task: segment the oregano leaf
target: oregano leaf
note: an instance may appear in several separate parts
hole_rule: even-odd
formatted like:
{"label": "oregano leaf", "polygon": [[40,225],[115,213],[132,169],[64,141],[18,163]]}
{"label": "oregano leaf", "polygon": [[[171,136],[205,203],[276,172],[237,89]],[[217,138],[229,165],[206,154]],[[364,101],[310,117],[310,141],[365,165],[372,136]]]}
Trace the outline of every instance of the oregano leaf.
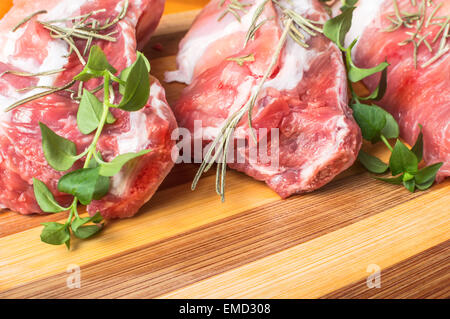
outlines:
{"label": "oregano leaf", "polygon": [[100,175],[105,176],[113,176],[117,174],[122,168],[125,164],[134,159],[149,153],[152,150],[143,150],[143,151],[136,153],[129,153],[123,154],[118,156],[110,162],[108,163],[102,163],[100,166]]}
{"label": "oregano leaf", "polygon": [[55,199],[53,195],[46,185],[41,181],[33,177],[33,188],[36,200],[39,206],[44,212],[49,213],[57,213],[65,211],[68,209],[61,206],[59,204]]}
{"label": "oregano leaf", "polygon": [[358,159],[361,163],[368,171],[376,174],[380,174],[384,173],[388,170],[389,166],[383,162],[378,158],[369,154],[362,150],[361,150],[358,156]]}
{"label": "oregano leaf", "polygon": [[40,236],[42,241],[49,244],[54,245],[60,245],[70,241],[70,232],[66,225],[54,222],[42,223],[44,225],[44,229],[42,231]]}
{"label": "oregano leaf", "polygon": [[392,175],[394,176],[398,174],[407,172],[411,174],[416,174],[418,170],[418,161],[416,155],[412,151],[408,149],[409,148],[398,139],[395,145],[389,162],[389,166],[391,170]]}
{"label": "oregano leaf", "polygon": [[42,145],[45,157],[47,161],[51,167],[58,171],[65,171],[71,168],[75,162],[79,159],[76,153],[76,146],[73,142],[58,135],[54,132],[47,126],[40,122],[39,124],[41,132],[42,140]]}

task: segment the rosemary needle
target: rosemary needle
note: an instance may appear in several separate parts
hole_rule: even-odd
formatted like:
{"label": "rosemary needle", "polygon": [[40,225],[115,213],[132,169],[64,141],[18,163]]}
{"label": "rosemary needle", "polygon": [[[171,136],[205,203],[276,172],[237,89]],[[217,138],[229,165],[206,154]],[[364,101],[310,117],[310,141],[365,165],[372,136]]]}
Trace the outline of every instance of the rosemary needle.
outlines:
{"label": "rosemary needle", "polygon": [[48,12],[45,10],[40,10],[30,15],[18,23],[12,30],[12,32],[14,32],[23,25],[29,21],[36,16],[41,14],[45,14]]}
{"label": "rosemary needle", "polygon": [[[254,134],[251,124],[251,113],[254,107],[258,97],[266,81],[272,73],[277,63],[290,31],[290,28],[293,23],[293,19],[289,18],[287,22],[282,35],[279,41],[275,52],[273,56],[269,67],[260,82],[254,94],[242,108],[230,116],[211,145],[192,183],[191,189],[194,191],[203,173],[206,173],[212,166],[215,161],[221,156],[221,159],[217,162],[216,183],[216,191],[221,197],[223,202],[225,199],[225,182],[228,151],[229,144],[233,138],[233,134],[234,130],[245,114],[248,113],[250,127],[249,125],[250,131]],[[213,151],[218,147],[214,155]]]}
{"label": "rosemary needle", "polygon": [[29,102],[46,96],[51,94],[65,90],[69,88],[74,85],[76,81],[74,80],[61,87],[56,88],[43,92],[37,94],[21,100],[13,104],[4,110],[4,112],[8,112],[21,105]]}

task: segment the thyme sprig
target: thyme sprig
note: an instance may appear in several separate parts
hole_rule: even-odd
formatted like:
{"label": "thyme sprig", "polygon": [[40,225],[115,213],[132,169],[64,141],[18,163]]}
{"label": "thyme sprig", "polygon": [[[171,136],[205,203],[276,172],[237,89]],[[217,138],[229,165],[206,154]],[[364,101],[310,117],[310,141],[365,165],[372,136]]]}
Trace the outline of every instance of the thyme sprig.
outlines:
{"label": "thyme sprig", "polygon": [[[41,131],[43,152],[48,164],[54,169],[62,172],[70,170],[76,162],[84,158],[83,168],[66,173],[58,182],[58,191],[73,196],[72,204],[67,207],[61,206],[55,199],[53,194],[43,182],[35,178],[33,184],[36,200],[42,211],[49,213],[56,213],[69,211],[69,216],[65,224],[55,223],[44,223],[44,228],[41,234],[41,240],[46,243],[54,245],[66,244],[70,248],[71,233],[83,240],[96,234],[103,228],[101,215],[97,212],[93,217],[81,218],[78,211],[79,204],[88,205],[94,200],[100,200],[109,192],[110,184],[110,178],[118,173],[129,161],[146,154],[151,151],[147,150],[136,153],[129,153],[120,155],[108,163],[103,160],[97,148],[97,144],[106,125],[115,123],[115,119],[110,112],[110,108],[118,108],[127,111],[136,111],[145,106],[148,100],[150,89],[148,73],[150,71],[148,60],[139,52],[136,61],[129,67],[116,76],[117,71],[111,66],[102,50],[97,46],[92,46],[87,64],[83,71],[75,77],[73,81],[88,81],[93,78],[103,78],[103,102],[87,90],[83,90],[82,98],[77,113],[77,124],[81,133],[87,135],[95,132],[90,145],[82,152],[78,154],[75,143],[55,133],[45,123],[39,123]],[[111,95],[113,83],[119,86],[122,97],[120,103],[113,105],[114,99]]]}
{"label": "thyme sprig", "polygon": [[[387,80],[387,62],[371,69],[361,69],[356,67],[352,61],[351,52],[357,41],[355,39],[348,48],[343,48],[343,41],[351,26],[354,7],[356,0],[352,5],[342,8],[342,14],[325,23],[324,30],[325,35],[338,45],[344,53],[347,63],[349,82],[356,82],[381,71],[380,84],[368,97],[360,97],[354,90],[351,84],[349,85],[352,97],[350,105],[355,119],[361,129],[362,135],[364,139],[373,143],[383,142],[391,153],[389,163],[385,163],[380,159],[361,150],[358,156],[360,163],[369,171],[375,174],[382,174],[390,170],[393,177],[389,178],[377,177],[377,179],[391,184],[402,185],[409,191],[413,193],[416,189],[425,190],[431,187],[439,170],[443,163],[438,163],[419,169],[419,165],[423,156],[423,135],[420,133],[414,146],[410,150],[399,138],[399,125],[390,113],[377,106],[362,103],[363,100],[378,100],[382,98],[386,90]],[[395,147],[392,147],[388,139],[396,139]]]}

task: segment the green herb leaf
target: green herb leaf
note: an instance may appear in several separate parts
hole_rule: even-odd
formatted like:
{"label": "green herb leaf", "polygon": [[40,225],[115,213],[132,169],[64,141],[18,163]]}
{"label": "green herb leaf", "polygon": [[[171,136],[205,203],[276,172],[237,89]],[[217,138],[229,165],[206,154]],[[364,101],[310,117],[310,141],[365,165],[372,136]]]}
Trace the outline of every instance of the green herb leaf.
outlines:
{"label": "green herb leaf", "polygon": [[61,206],[56,201],[52,193],[43,182],[37,179],[33,178],[33,187],[35,196],[38,204],[43,211],[47,213],[56,213],[63,212],[69,209]]}
{"label": "green herb leaf", "polygon": [[143,151],[136,153],[128,153],[120,155],[113,159],[111,162],[107,163],[102,163],[100,166],[100,175],[105,176],[113,176],[117,174],[122,168],[125,164],[134,159],[141,156],[148,154],[152,150],[143,150]]}
{"label": "green herb leaf", "polygon": [[434,181],[439,170],[442,167],[443,163],[441,162],[442,163],[437,163],[426,167],[419,170],[417,174],[415,176],[415,180],[417,184],[426,184],[431,181]]}
{"label": "green herb leaf", "polygon": [[95,45],[91,48],[88,61],[81,73],[74,77],[74,80],[81,81],[87,81],[93,78],[103,77],[104,71],[108,71],[114,74],[118,72],[114,67],[110,65],[105,54],[99,46]]}
{"label": "green herb leaf", "polygon": [[[105,193],[105,188],[101,189],[98,187],[105,187],[105,184],[99,185],[98,184],[100,167],[95,168],[85,168],[71,172],[62,177],[59,181],[58,186],[58,190],[65,193],[73,195],[78,198],[80,202],[84,205],[88,205],[97,194],[101,193]],[[109,182],[108,185],[109,188]]]}
{"label": "green herb leaf", "polygon": [[398,174],[407,172],[411,174],[416,174],[418,170],[418,161],[416,155],[412,151],[408,149],[406,145],[399,140],[397,140],[390,159],[389,166],[391,170],[393,176]]}
{"label": "green herb leaf", "polygon": [[414,175],[407,172],[403,174],[403,176],[402,180],[404,181],[408,181],[414,179]]}
{"label": "green herb leaf", "polygon": [[50,166],[52,166],[55,170],[60,171],[65,171],[71,168],[75,162],[79,159],[76,154],[76,146],[73,142],[62,137],[53,132],[53,131],[44,124],[39,122],[42,138],[42,145],[45,157]]}
{"label": "green herb leaf", "polygon": [[382,135],[388,139],[398,138],[399,136],[399,126],[397,122],[391,114],[383,110],[385,113],[386,120],[386,124],[382,131],[381,132]]}
{"label": "green herb leaf", "polygon": [[423,158],[423,140],[422,125],[419,124],[420,128],[420,131],[417,139],[415,144],[412,149],[412,151],[416,156],[419,162],[421,162]]}
{"label": "green herb leaf", "polygon": [[86,239],[91,237],[97,233],[104,228],[101,226],[93,225],[90,225],[86,226],[81,226],[75,231],[73,231],[75,236],[81,239]]}
{"label": "green herb leaf", "polygon": [[376,174],[380,174],[384,173],[388,170],[389,166],[383,162],[378,158],[371,155],[361,150],[358,156],[358,158],[362,165],[369,171]]}
{"label": "green herb leaf", "polygon": [[388,69],[387,67],[382,70],[381,75],[378,86],[377,87],[369,96],[363,98],[359,97],[359,99],[364,100],[372,100],[377,101],[381,100],[384,96],[386,92],[387,88],[387,73]]}
{"label": "green herb leaf", "polygon": [[409,192],[413,193],[415,190],[415,180],[413,179],[409,179],[411,180],[403,181],[404,188],[405,187]]}
{"label": "green herb leaf", "polygon": [[344,45],[345,41],[345,37],[351,27],[353,14],[355,7],[346,7],[343,12],[338,16],[327,21],[324,25],[323,31],[325,36],[338,45],[341,50],[345,51]]}
{"label": "green herb leaf", "polygon": [[340,9],[341,11],[342,12],[354,6],[355,6],[358,1],[359,0],[341,0],[342,5]]}
{"label": "green herb leaf", "polygon": [[417,183],[416,181],[416,186],[419,190],[424,191],[430,188],[434,183],[435,179],[431,179],[427,182],[422,184],[417,184]]}
{"label": "green herb leaf", "polygon": [[359,103],[355,103],[350,107],[352,107],[355,119],[360,127],[362,132],[363,138],[369,141],[375,142],[379,140],[382,131],[386,125],[387,120],[386,115],[386,111],[377,106],[373,106]]}
{"label": "green herb leaf", "polygon": [[[84,89],[81,101],[79,107],[77,115],[77,121],[78,127],[81,132],[86,135],[91,133],[98,128],[102,116],[103,110],[103,104],[95,95],[88,91],[89,90]],[[109,111],[108,116],[106,122],[110,124],[114,123],[116,119],[113,116]]]}
{"label": "green herb leaf", "polygon": [[[133,67],[133,65],[130,65],[130,66],[122,70],[120,77],[121,80],[126,82],[130,73],[130,72]],[[137,56],[139,59],[139,57],[143,59],[146,65],[148,73],[151,71],[151,67],[150,63],[146,57],[140,52],[137,52]],[[122,85],[119,85],[119,92],[123,95],[124,95],[126,86]]]}
{"label": "green herb leaf", "polygon": [[[98,200],[99,200],[105,196],[109,191],[110,187],[110,179],[111,178],[100,175],[98,178],[93,197],[93,199]],[[95,161],[91,161],[89,164],[88,168],[95,168],[99,167],[99,164]],[[103,159],[100,152],[97,152],[97,156],[99,159],[103,161]]]}
{"label": "green herb leaf", "polygon": [[130,68],[126,72],[122,72],[121,79],[127,82],[124,88],[122,88],[123,96],[122,100],[118,106],[118,108],[128,111],[138,111],[147,104],[150,92],[150,82],[148,70],[145,57],[141,54],[137,54],[137,59]]}
{"label": "green herb leaf", "polygon": [[80,227],[86,224],[91,222],[94,223],[100,223],[103,219],[102,215],[98,212],[94,215],[94,216],[82,218],[79,217],[74,220],[71,225],[72,230],[75,231]]}
{"label": "green herb leaf", "polygon": [[54,222],[42,223],[45,226],[40,236],[42,241],[49,244],[54,245],[60,245],[70,241],[70,232],[67,225]]}
{"label": "green herb leaf", "polygon": [[401,185],[403,181],[403,175],[400,175],[400,176],[392,178],[386,178],[376,177],[376,179],[381,181],[386,182],[390,184],[397,185]]}
{"label": "green herb leaf", "polygon": [[100,231],[103,227],[103,224],[99,225],[90,225],[86,226],[84,225],[91,222],[97,224],[99,223],[104,219],[98,211],[94,216],[90,217],[82,218],[76,218],[72,223],[71,227],[73,232],[75,236],[81,239],[86,239],[94,235]]}
{"label": "green herb leaf", "polygon": [[354,40],[350,46],[346,50],[346,57],[348,69],[348,77],[350,81],[354,83],[362,80],[372,75],[382,71],[386,70],[389,65],[387,62],[383,62],[376,66],[372,68],[366,69],[360,68],[355,65],[354,64],[351,57],[351,52],[357,41],[358,40]]}

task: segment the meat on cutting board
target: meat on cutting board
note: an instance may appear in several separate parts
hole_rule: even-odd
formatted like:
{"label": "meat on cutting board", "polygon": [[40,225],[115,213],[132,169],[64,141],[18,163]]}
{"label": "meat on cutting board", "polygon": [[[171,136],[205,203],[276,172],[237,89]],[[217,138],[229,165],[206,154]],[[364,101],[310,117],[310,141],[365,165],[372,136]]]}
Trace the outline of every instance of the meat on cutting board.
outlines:
{"label": "meat on cutting board", "polygon": [[[415,7],[410,0],[397,0],[400,14],[421,12],[421,5],[425,4],[425,12],[420,15],[424,20],[423,25],[418,29],[416,20],[408,27],[404,25],[393,31],[386,32],[393,24],[388,18],[395,19],[395,9],[393,0],[360,0],[354,14],[353,25],[347,37],[347,45],[355,38],[360,39],[353,51],[353,58],[356,65],[366,68],[374,66],[386,60],[392,65],[388,68],[388,86],[386,94],[382,100],[377,103],[391,113],[399,123],[402,137],[411,145],[415,143],[420,131],[419,124],[423,126],[424,146],[424,159],[429,164],[444,162],[437,176],[438,182],[450,175],[450,46],[448,38],[448,30],[445,26],[445,22],[450,20],[450,1],[446,0],[432,1],[429,6],[427,1],[417,0]],[[415,42],[419,43],[417,51],[417,64],[414,58],[414,43],[404,41],[411,38],[411,32],[415,33],[419,29]],[[376,88],[378,77],[372,77],[364,81],[370,89]],[[424,36],[425,41],[419,41]]]}
{"label": "meat on cutting board", "polygon": [[[38,1],[16,0],[11,10],[0,22],[0,139],[0,205],[23,214],[40,213],[33,191],[33,177],[45,182],[61,204],[66,204],[72,199],[57,191],[57,182],[64,173],[53,170],[47,163],[42,150],[39,122],[43,122],[59,135],[75,142],[79,154],[90,144],[94,135],[83,135],[78,129],[76,119],[78,105],[67,92],[56,93],[20,106],[9,112],[2,112],[11,104],[29,95],[39,93],[39,90],[19,91],[30,86],[63,86],[84,68],[74,52],[68,57],[69,47],[63,40],[54,38],[36,21],[47,21],[73,17],[96,11],[92,17],[102,22],[116,18],[124,7],[125,0],[96,0],[92,1],[52,0]],[[102,200],[94,201],[87,207],[90,213],[100,212],[107,219],[133,216],[143,204],[148,201],[172,167],[171,151],[173,144],[170,135],[176,124],[173,114],[166,102],[164,90],[157,80],[152,78],[148,104],[141,111],[129,113],[118,109],[111,110],[117,121],[111,125],[107,125],[100,138],[98,148],[106,162],[121,154],[151,149],[150,153],[126,165],[119,174],[112,178],[110,192]],[[107,55],[109,61],[118,71],[130,65],[136,58],[136,46],[144,44],[156,27],[163,11],[164,0],[130,0],[126,16],[105,33],[114,32],[115,42],[94,39],[93,44],[99,45]],[[62,72],[49,76],[25,77],[2,72],[15,71],[34,73],[66,69]],[[13,27],[21,20],[35,12],[44,9],[48,11],[35,17],[14,32]],[[91,90],[99,84],[93,80],[85,85]],[[83,40],[77,40],[76,45],[82,49],[87,42]],[[76,163],[73,169],[81,168],[81,163]]]}
{"label": "meat on cutting board", "polygon": [[[243,172],[256,179],[264,181],[283,198],[293,194],[312,191],[324,185],[354,163],[361,145],[361,134],[348,106],[346,73],[340,52],[337,47],[321,34],[310,36],[305,32],[306,42],[310,48],[303,48],[289,36],[277,64],[260,93],[252,114],[254,128],[279,129],[279,167],[259,161],[249,161],[249,146],[252,142],[246,118],[242,120],[235,133],[236,138],[244,136],[249,143],[237,150],[246,159],[244,163],[229,163],[229,167]],[[254,38],[244,47],[246,35],[256,11],[263,1],[244,1],[249,5],[239,12],[239,21],[232,12],[224,16],[224,10],[231,2],[215,0],[210,2],[200,14],[185,38],[181,42],[177,60],[179,69],[166,75],[167,81],[177,81],[189,84],[174,108],[175,115],[181,127],[188,128],[194,137],[201,133],[206,144],[215,138],[229,116],[244,106],[257,86],[269,66],[283,31],[283,18],[280,8],[272,1],[267,1],[258,22],[266,21],[256,32]],[[279,1],[282,5],[313,21],[325,22],[328,17],[317,0]],[[202,133],[194,132],[195,121],[202,121]],[[251,57],[240,65],[234,58]]]}

